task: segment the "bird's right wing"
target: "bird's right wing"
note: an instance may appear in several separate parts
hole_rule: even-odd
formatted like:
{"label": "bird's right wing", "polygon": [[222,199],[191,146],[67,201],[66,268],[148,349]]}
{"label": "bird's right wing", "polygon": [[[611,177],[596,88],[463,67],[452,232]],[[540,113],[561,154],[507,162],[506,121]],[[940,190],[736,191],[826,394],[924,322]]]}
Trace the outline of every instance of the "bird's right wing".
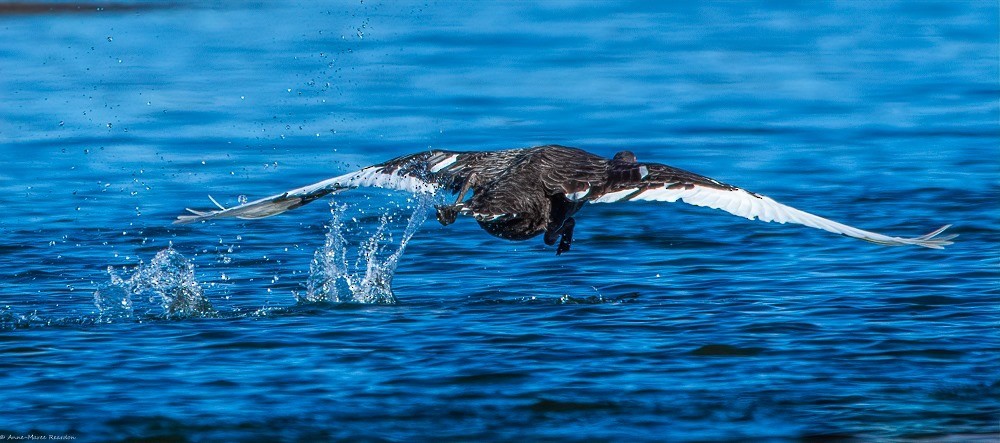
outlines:
{"label": "bird's right wing", "polygon": [[433,194],[443,189],[455,193],[477,172],[489,175],[489,171],[482,171],[484,163],[482,157],[501,154],[505,151],[489,152],[460,152],[435,150],[400,157],[347,174],[229,208],[225,207],[209,196],[218,209],[203,210],[187,209],[188,214],[179,215],[173,223],[182,224],[217,218],[255,219],[273,216],[304,205],[322,197],[358,187],[377,187],[419,194]]}

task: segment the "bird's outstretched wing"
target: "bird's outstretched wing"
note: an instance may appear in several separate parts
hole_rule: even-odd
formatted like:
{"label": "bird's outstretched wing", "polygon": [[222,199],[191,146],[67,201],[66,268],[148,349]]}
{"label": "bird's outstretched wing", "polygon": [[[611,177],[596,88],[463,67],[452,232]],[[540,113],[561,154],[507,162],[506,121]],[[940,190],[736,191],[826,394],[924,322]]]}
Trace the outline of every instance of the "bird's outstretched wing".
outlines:
{"label": "bird's outstretched wing", "polygon": [[[484,169],[486,165],[503,165],[505,160],[514,158],[512,151],[476,152],[460,152],[435,150],[400,157],[347,174],[229,208],[224,207],[209,196],[218,209],[204,210],[187,209],[188,213],[178,216],[174,223],[181,224],[217,218],[257,219],[276,215],[304,205],[324,196],[359,187],[378,187],[416,193],[432,194],[442,190],[458,192],[472,176],[490,177],[495,171]],[[483,157],[494,157],[491,162],[483,162]]]}
{"label": "bird's outstretched wing", "polygon": [[883,245],[913,245],[937,249],[951,244],[957,234],[938,236],[951,225],[944,226],[923,236],[912,238],[893,237],[857,228],[840,223],[779,203],[770,198],[693,173],[661,164],[651,163],[628,163],[611,161],[608,167],[608,180],[605,187],[598,193],[587,195],[587,200],[598,203],[639,200],[675,202],[679,200],[689,204],[723,210],[732,214],[752,220],[757,219],[764,222],[795,223]]}

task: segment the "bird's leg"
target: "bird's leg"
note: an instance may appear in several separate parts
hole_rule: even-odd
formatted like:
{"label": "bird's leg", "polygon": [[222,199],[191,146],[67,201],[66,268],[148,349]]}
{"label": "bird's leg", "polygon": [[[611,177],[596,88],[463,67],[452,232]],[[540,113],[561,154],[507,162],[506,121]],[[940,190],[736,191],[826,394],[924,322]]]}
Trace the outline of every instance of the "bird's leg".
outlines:
{"label": "bird's leg", "polygon": [[556,255],[560,255],[564,252],[569,251],[573,236],[573,231],[575,226],[575,222],[574,218],[570,217],[563,223],[561,239],[557,248]]}
{"label": "bird's leg", "polygon": [[549,246],[551,246],[555,244],[561,232],[561,229],[550,229],[545,230],[544,237],[544,243]]}
{"label": "bird's leg", "polygon": [[465,196],[470,188],[476,175],[472,174],[464,184],[454,204],[450,205],[435,205],[437,219],[442,225],[446,226],[454,223],[460,210],[461,210]]}
{"label": "bird's leg", "polygon": [[562,222],[562,224],[557,227],[550,226],[546,231],[544,235],[544,240],[545,244],[550,246],[555,244],[558,238],[559,244],[557,248],[556,255],[560,255],[564,252],[568,251],[572,242],[573,230],[575,226],[575,218],[569,217]]}

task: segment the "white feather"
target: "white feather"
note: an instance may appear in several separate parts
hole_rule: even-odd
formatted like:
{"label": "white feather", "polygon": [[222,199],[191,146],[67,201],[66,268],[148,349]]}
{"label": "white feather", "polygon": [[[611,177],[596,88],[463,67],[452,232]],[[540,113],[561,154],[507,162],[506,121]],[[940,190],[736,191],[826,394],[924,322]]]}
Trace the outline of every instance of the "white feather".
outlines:
{"label": "white feather", "polygon": [[[938,249],[950,244],[955,235],[937,236],[951,225],[946,226],[926,235],[915,238],[894,237],[864,230],[840,223],[779,203],[768,197],[750,193],[741,189],[721,189],[695,185],[693,189],[659,187],[645,190],[633,196],[628,200],[640,200],[673,202],[679,199],[689,204],[723,210],[732,214],[752,220],[756,219],[766,222],[795,223],[884,245],[915,245]],[[597,203],[620,201],[637,189],[633,188],[606,194],[591,201]]]}
{"label": "white feather", "polygon": [[586,197],[591,191],[591,187],[587,187],[586,189],[571,193],[565,195],[567,199],[574,202],[579,201]]}
{"label": "white feather", "polygon": [[449,166],[450,166],[456,162],[458,158],[457,153],[443,160],[432,165],[428,170],[432,173],[436,173],[441,170]]}
{"label": "white feather", "polygon": [[279,214],[302,204],[304,199],[314,199],[327,194],[334,194],[344,190],[359,187],[377,187],[415,193],[434,194],[438,188],[436,183],[424,181],[414,176],[380,172],[378,167],[369,167],[358,171],[329,179],[313,184],[229,208],[224,207],[213,199],[211,200],[221,209],[209,211],[188,210],[192,215],[180,215],[174,223],[188,223],[216,218],[232,217],[246,219],[263,218]]}
{"label": "white feather", "polygon": [[590,201],[597,203],[615,202],[619,201],[623,199],[630,194],[638,190],[638,188],[630,188],[625,190],[617,191],[605,194],[596,199]]}

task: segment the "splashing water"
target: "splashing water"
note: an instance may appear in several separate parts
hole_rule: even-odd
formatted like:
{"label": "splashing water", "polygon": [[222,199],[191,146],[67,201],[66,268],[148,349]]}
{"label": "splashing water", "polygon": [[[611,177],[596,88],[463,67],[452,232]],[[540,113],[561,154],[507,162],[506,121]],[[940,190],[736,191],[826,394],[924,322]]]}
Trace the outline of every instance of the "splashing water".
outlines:
{"label": "splashing water", "polygon": [[425,220],[432,200],[426,197],[417,198],[398,247],[386,256],[392,241],[392,235],[386,230],[391,220],[389,216],[383,215],[379,218],[380,223],[375,232],[360,244],[357,252],[358,256],[353,265],[349,265],[349,244],[344,235],[347,228],[344,222],[347,205],[332,204],[331,217],[324,246],[316,251],[312,260],[305,295],[295,294],[300,303],[325,302],[377,304],[395,304],[397,300],[391,288],[392,281],[398,262],[410,240]]}
{"label": "splashing water", "polygon": [[[395,270],[408,242],[426,219],[432,197],[413,199],[412,212],[408,217],[398,247],[392,248],[394,242],[390,227],[396,219],[396,215],[380,215],[378,227],[354,248],[345,236],[354,227],[345,225],[347,205],[330,204],[332,217],[326,233],[324,245],[316,251],[310,265],[305,294],[294,293],[298,303],[326,302],[374,304],[395,304],[397,300],[391,287]],[[98,321],[103,322],[152,316],[166,318],[218,316],[201,285],[195,278],[194,264],[171,246],[158,252],[149,263],[140,263],[138,267],[121,275],[114,268],[109,267],[110,282],[100,287],[94,294],[94,303],[100,314]]]}
{"label": "splashing water", "polygon": [[128,279],[123,279],[109,266],[111,282],[95,292],[94,300],[103,320],[131,318],[135,315],[135,304],[144,302],[141,295],[147,295],[148,302],[161,308],[163,317],[171,318],[205,316],[215,312],[212,306],[194,275],[194,264],[171,247],[161,251],[147,264],[140,264]]}

